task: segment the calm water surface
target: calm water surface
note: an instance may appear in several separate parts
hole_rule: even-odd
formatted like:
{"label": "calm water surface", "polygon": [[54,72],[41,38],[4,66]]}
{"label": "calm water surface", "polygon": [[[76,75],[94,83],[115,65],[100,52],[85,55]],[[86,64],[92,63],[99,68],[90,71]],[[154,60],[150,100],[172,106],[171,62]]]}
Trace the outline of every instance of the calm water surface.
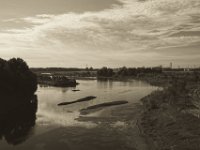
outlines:
{"label": "calm water surface", "polygon": [[[133,80],[125,82],[119,81],[108,81],[86,80],[79,80],[79,85],[75,88],[44,87],[39,87],[37,92],[38,100],[38,107],[36,117],[35,124],[28,133],[25,140],[19,144],[13,145],[12,143],[8,144],[6,140],[0,140],[0,150],[13,149],[17,149],[22,150],[27,149],[34,149],[38,150],[43,149],[55,149],[59,147],[61,149],[80,149],[79,145],[82,146],[81,149],[103,149],[102,144],[107,148],[116,148],[117,143],[121,143],[120,146],[124,144],[123,148],[117,147],[117,149],[126,149],[127,143],[122,140],[114,138],[117,133],[125,133],[125,131],[118,130],[114,131],[110,129],[106,132],[110,135],[105,137],[104,136],[108,126],[114,128],[117,126],[124,126],[129,121],[122,121],[115,119],[120,117],[119,111],[124,113],[123,109],[132,111],[141,98],[149,94],[158,88],[141,81],[137,81]],[[122,107],[118,106],[109,107],[102,110],[100,114],[104,114],[103,126],[102,124],[102,120],[95,121],[91,120],[94,118],[97,119],[99,114],[98,113],[91,114],[87,116],[81,116],[79,111],[90,106],[106,102],[118,101],[121,100],[125,100],[129,102]],[[96,96],[97,98],[91,101],[72,104],[73,105],[61,106],[57,106],[58,103],[72,101],[82,98],[88,96]],[[112,115],[108,119],[105,119],[105,112],[111,110],[117,110],[118,113],[113,117]],[[80,121],[80,118],[86,118],[89,117],[88,121]],[[90,142],[88,140],[93,141],[88,148],[87,142]],[[105,144],[102,143],[106,138],[108,140]],[[81,90],[76,92],[75,92],[71,90],[76,89]],[[69,138],[71,140],[66,140]],[[110,140],[110,143],[107,142]]]}

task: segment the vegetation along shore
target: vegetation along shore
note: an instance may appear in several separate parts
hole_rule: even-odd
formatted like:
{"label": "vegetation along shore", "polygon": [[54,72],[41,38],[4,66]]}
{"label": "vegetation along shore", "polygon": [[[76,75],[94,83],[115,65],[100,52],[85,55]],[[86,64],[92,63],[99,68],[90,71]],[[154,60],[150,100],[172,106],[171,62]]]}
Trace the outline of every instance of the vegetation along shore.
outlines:
{"label": "vegetation along shore", "polygon": [[194,72],[194,74],[188,74],[172,76],[170,80],[166,78],[165,81],[167,86],[163,86],[163,90],[153,92],[153,93],[147,96],[142,99],[143,107],[144,111],[138,121],[138,124],[142,132],[145,136],[153,145],[153,149],[164,150],[199,150],[200,144],[200,137],[199,139],[200,131],[200,121],[199,117],[200,113],[200,90],[199,79]]}

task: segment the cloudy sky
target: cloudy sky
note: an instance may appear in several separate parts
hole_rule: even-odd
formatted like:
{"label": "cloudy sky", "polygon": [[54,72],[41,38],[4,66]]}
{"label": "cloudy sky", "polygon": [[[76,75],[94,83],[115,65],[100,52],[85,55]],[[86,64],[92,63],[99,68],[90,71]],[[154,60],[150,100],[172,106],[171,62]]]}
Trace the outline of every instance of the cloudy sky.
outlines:
{"label": "cloudy sky", "polygon": [[20,57],[26,60],[31,67],[85,67],[86,65],[96,67],[107,66],[111,67],[128,66],[147,66],[168,65],[171,61],[177,66],[200,66],[200,0],[0,0],[0,57],[6,59],[14,57]]}

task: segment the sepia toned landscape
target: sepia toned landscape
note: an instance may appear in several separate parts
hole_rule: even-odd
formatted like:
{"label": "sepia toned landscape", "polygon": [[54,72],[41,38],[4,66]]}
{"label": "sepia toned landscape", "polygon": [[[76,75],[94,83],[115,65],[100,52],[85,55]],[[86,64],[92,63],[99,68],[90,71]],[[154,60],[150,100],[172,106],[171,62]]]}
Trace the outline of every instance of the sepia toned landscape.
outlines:
{"label": "sepia toned landscape", "polygon": [[200,145],[200,9],[200,0],[194,0],[34,0],[0,0],[0,137],[0,150],[137,150],[200,150]]}

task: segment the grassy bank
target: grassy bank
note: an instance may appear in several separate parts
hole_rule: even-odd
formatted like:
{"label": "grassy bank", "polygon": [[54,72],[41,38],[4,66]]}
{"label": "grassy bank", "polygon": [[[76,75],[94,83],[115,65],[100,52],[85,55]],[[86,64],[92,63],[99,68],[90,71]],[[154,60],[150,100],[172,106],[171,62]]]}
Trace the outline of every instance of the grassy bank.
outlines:
{"label": "grassy bank", "polygon": [[139,121],[139,125],[142,131],[147,138],[153,141],[154,149],[163,150],[200,150],[200,121],[199,117],[200,111],[199,107],[200,103],[200,88],[199,81],[194,78],[188,76],[184,78],[176,77],[171,77],[171,80],[166,79],[166,83],[162,82],[167,86],[161,91],[156,91],[142,99],[144,106],[144,111]]}

